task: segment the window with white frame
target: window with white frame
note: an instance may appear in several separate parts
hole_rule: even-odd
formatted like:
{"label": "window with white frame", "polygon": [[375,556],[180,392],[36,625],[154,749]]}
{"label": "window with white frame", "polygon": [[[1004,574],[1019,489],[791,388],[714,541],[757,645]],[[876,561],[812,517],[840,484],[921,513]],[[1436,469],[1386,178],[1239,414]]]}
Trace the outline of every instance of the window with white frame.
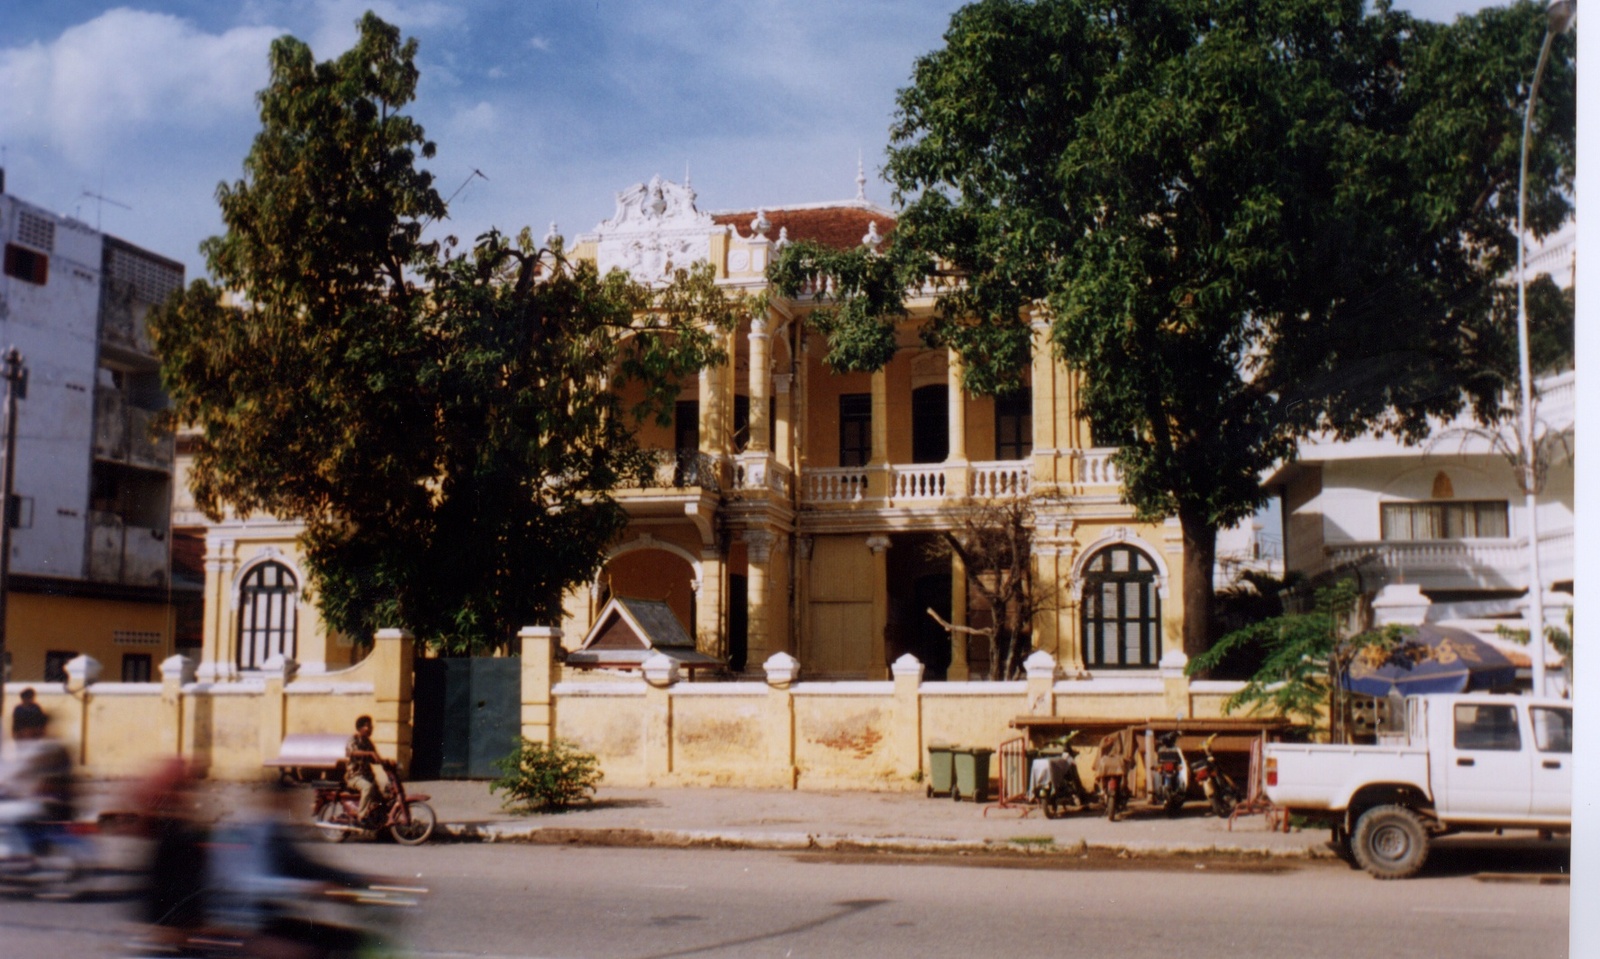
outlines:
{"label": "window with white frame", "polygon": [[1103,549],[1089,558],[1083,573],[1081,616],[1084,662],[1088,668],[1153,668],[1159,661],[1161,614],[1157,580],[1158,572],[1152,560],[1144,552],[1129,546],[1118,545]]}
{"label": "window with white frame", "polygon": [[1381,505],[1381,536],[1383,540],[1405,541],[1420,540],[1445,540],[1475,538],[1504,538],[1509,535],[1507,502],[1486,501],[1433,501],[1386,503]]}
{"label": "window with white frame", "polygon": [[296,578],[291,570],[281,563],[269,561],[251,568],[241,582],[239,593],[239,637],[237,662],[240,669],[260,669],[275,653],[291,659],[295,656],[298,588]]}

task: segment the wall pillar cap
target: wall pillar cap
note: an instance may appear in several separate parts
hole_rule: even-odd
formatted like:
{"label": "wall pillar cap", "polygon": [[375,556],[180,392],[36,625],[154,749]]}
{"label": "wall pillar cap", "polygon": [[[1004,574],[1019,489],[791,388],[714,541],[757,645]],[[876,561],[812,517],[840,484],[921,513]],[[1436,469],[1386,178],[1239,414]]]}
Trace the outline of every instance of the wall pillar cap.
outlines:
{"label": "wall pillar cap", "polygon": [[1157,664],[1162,679],[1175,679],[1184,676],[1189,659],[1185,653],[1178,649],[1172,649],[1165,652]]}
{"label": "wall pillar cap", "polygon": [[680,674],[678,662],[659,652],[654,652],[641,663],[641,670],[646,682],[653,686],[664,687],[678,683]]}
{"label": "wall pillar cap", "polygon": [[766,680],[769,685],[781,687],[791,684],[798,678],[800,671],[800,663],[795,657],[782,651],[773,654],[764,661],[763,666],[766,676]]}
{"label": "wall pillar cap", "polygon": [[102,666],[98,661],[88,655],[80,654],[67,662],[64,668],[67,678],[66,686],[69,691],[76,691],[84,689],[98,680],[102,671]]}
{"label": "wall pillar cap", "polygon": [[173,680],[181,684],[186,684],[194,681],[197,665],[194,659],[180,654],[175,654],[161,661],[159,668],[163,681]]}
{"label": "wall pillar cap", "polygon": [[413,633],[407,629],[389,627],[391,628],[381,628],[375,631],[374,635],[376,640],[407,640],[415,638]]}
{"label": "wall pillar cap", "polygon": [[1057,663],[1054,657],[1045,650],[1037,649],[1026,658],[1023,663],[1028,680],[1045,679],[1054,681],[1057,674]]}
{"label": "wall pillar cap", "polygon": [[286,683],[292,680],[298,671],[299,665],[293,658],[286,657],[280,653],[275,653],[264,662],[261,667],[262,672],[270,679],[280,679]]}
{"label": "wall pillar cap", "polygon": [[554,641],[559,641],[562,634],[561,628],[554,626],[524,626],[519,629],[517,634],[520,639],[548,638]]}
{"label": "wall pillar cap", "polygon": [[905,653],[894,661],[891,667],[892,676],[898,681],[903,678],[912,678],[916,682],[920,684],[925,672],[924,664],[910,653]]}

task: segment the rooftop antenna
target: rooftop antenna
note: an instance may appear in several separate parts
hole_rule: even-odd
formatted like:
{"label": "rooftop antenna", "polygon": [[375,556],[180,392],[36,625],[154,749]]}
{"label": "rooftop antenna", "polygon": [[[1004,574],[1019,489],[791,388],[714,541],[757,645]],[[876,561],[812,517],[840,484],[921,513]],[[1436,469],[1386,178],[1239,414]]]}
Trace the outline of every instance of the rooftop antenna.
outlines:
{"label": "rooftop antenna", "polygon": [[863,153],[858,147],[858,171],[856,179],[857,189],[856,200],[860,202],[866,202],[865,187],[867,180],[864,171]]}
{"label": "rooftop antenna", "polygon": [[[444,201],[444,205],[447,209],[449,204],[468,186],[475,177],[488,181],[489,178],[478,169],[474,168],[464,180],[462,184]],[[424,228],[434,221],[435,217],[431,217],[422,224]]]}
{"label": "rooftop antenna", "polygon": [[104,204],[108,203],[120,208],[131,211],[133,208],[129,205],[108,197],[99,192],[95,192],[85,189],[80,196],[80,200],[85,197],[97,201],[96,232],[103,232],[101,224]]}

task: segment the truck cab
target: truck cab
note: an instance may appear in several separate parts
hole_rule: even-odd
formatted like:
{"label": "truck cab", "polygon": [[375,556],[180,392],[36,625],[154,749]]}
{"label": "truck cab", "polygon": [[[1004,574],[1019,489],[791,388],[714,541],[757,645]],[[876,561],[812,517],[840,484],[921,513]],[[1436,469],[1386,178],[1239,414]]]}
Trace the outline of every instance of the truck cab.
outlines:
{"label": "truck cab", "polygon": [[1335,843],[1375,876],[1396,879],[1415,874],[1425,861],[1431,837],[1455,831],[1521,828],[1553,832],[1570,830],[1572,781],[1572,703],[1566,700],[1482,693],[1411,696],[1404,703],[1405,728],[1389,734],[1380,745],[1313,745],[1271,744],[1265,749],[1265,793],[1279,808],[1330,824]]}

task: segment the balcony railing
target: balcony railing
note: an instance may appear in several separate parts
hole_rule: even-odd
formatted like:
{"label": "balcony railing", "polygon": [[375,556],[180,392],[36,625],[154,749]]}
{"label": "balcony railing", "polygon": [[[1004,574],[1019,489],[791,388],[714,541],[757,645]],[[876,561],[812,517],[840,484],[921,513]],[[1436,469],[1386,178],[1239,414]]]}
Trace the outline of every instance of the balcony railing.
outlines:
{"label": "balcony railing", "polygon": [[1074,457],[1076,468],[1075,472],[1078,482],[1087,485],[1111,485],[1120,486],[1122,479],[1120,468],[1112,459],[1116,452],[1117,448],[1096,448],[1077,452]]}
{"label": "balcony railing", "polygon": [[890,474],[890,497],[896,501],[944,499],[946,493],[946,475],[943,466],[892,466]]}
{"label": "balcony railing", "polygon": [[648,451],[654,460],[654,471],[642,478],[641,487],[648,489],[702,489],[715,491],[720,489],[720,472],[715,458],[694,450],[680,450],[658,449]]}
{"label": "balcony railing", "polygon": [[1031,489],[1032,469],[1030,461],[1015,461],[976,462],[971,464],[969,489],[972,496],[979,498],[1003,498],[1027,495]]}
{"label": "balcony railing", "polygon": [[[1325,546],[1323,570],[1355,565],[1382,570],[1386,574],[1439,588],[1478,586],[1525,588],[1528,577],[1526,545],[1521,538],[1416,541],[1362,541]],[[1573,578],[1573,531],[1555,530],[1540,537],[1541,575],[1548,583]]]}
{"label": "balcony railing", "polygon": [[866,499],[868,470],[860,467],[807,469],[802,474],[804,502],[815,504],[858,502]]}

